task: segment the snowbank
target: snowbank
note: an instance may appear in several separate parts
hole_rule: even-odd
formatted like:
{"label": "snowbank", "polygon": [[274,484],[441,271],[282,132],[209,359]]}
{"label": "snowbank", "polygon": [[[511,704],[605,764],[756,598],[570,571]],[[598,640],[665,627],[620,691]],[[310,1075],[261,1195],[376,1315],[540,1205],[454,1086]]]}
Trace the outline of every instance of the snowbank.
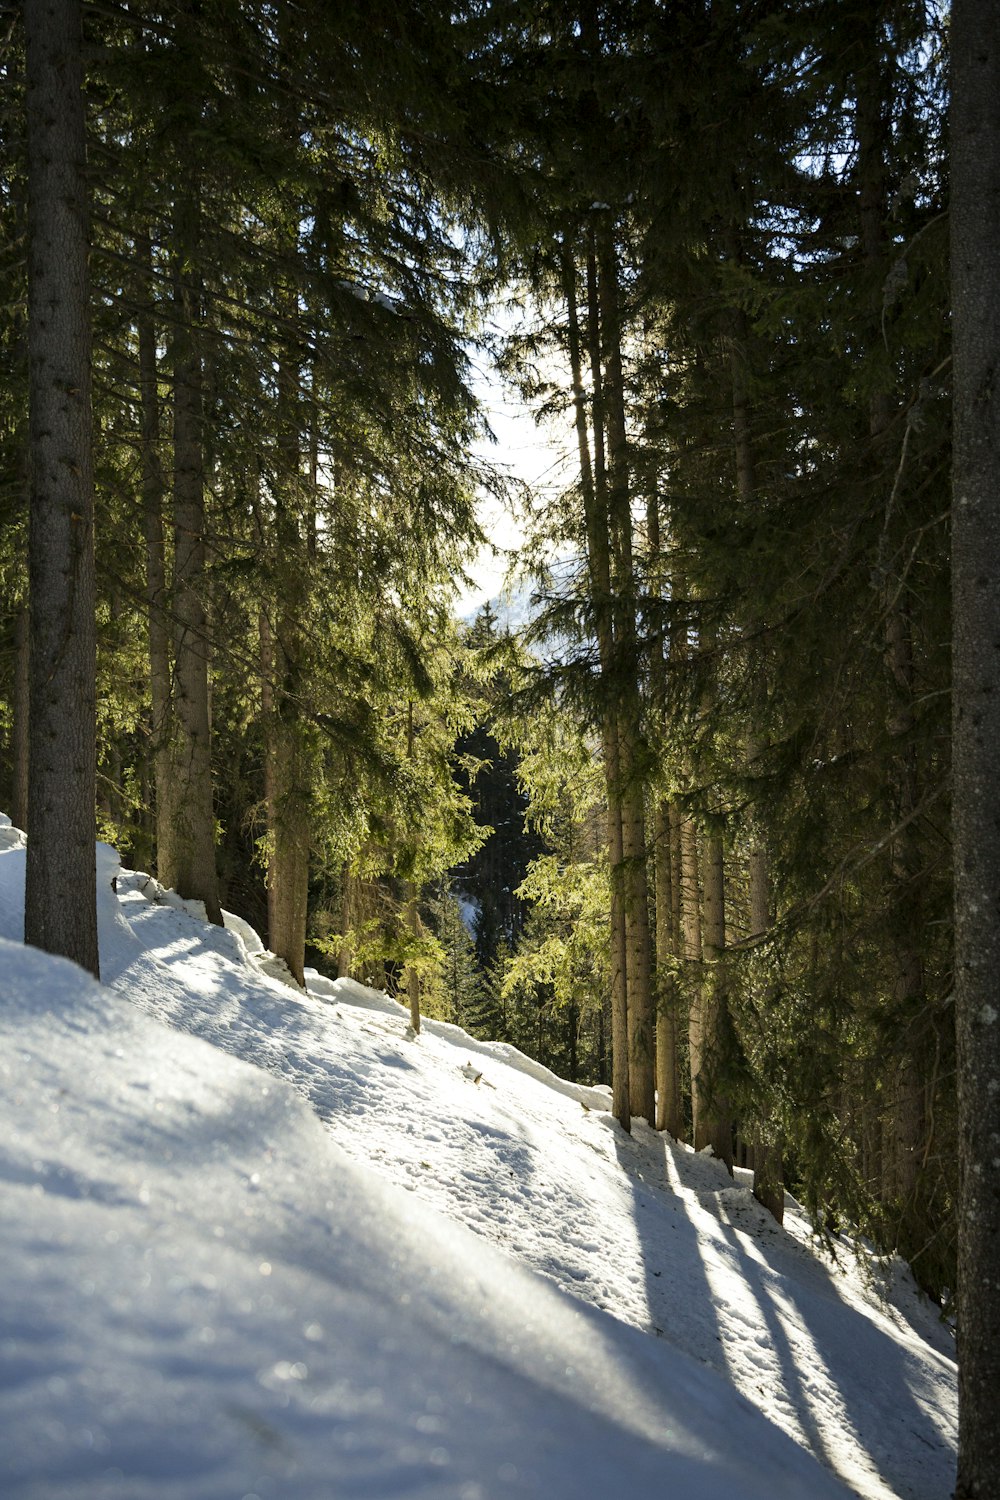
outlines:
{"label": "snowbank", "polygon": [[119,871],[113,850],[99,850],[102,986],[19,943],[24,845],[7,824],[0,825],[0,939],[0,1131],[4,1289],[0,1305],[0,1493],[13,1500],[284,1497],[586,1500],[640,1489],[690,1500],[844,1495],[832,1469],[863,1496],[940,1496],[951,1482],[955,1376],[946,1338],[910,1286],[894,1283],[894,1300],[881,1299],[854,1269],[824,1263],[792,1208],[787,1235],[715,1164],[640,1128],[627,1138],[606,1113],[607,1093],[564,1084],[512,1050],[473,1042],[456,1028],[431,1024],[418,1041],[407,1037],[404,1008],[361,986],[309,977],[314,994],[299,994],[271,978],[256,933],[210,927],[144,876]]}

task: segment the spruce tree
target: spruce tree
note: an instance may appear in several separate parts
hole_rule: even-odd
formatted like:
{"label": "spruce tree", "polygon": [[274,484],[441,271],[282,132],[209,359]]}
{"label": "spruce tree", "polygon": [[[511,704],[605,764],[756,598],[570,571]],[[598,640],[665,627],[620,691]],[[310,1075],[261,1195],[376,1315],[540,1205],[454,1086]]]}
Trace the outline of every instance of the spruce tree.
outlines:
{"label": "spruce tree", "polygon": [[75,960],[96,975],[99,969],[95,860],[96,714],[94,524],[91,388],[91,318],[88,267],[88,219],[81,7],[78,0],[27,0],[24,9],[27,91],[28,241],[28,336],[30,396],[30,666],[28,836],[25,908],[25,941]]}
{"label": "spruce tree", "polygon": [[1000,1209],[995,1173],[1000,1151],[1000,1008],[996,996],[1000,959],[1000,815],[995,752],[1000,734],[1000,595],[997,582],[1000,553],[1000,423],[994,385],[1000,345],[1000,14],[984,0],[955,0],[952,39],[952,253],[955,384],[954,504],[952,513],[955,916],[956,925],[955,998],[958,1034],[961,1194],[959,1205],[959,1454],[956,1498],[981,1500],[1000,1492],[1000,1439],[994,1402],[1000,1381],[1000,1278],[997,1273]]}

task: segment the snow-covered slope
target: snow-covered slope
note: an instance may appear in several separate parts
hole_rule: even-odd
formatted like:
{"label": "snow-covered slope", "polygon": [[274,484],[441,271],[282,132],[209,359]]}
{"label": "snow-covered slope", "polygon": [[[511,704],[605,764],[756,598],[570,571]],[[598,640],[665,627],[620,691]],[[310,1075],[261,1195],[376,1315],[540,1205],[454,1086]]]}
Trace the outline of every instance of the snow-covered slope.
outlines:
{"label": "snow-covered slope", "polygon": [[881,1292],[850,1260],[837,1267],[817,1254],[792,1204],[785,1233],[753,1203],[747,1183],[640,1126],[628,1138],[606,1113],[607,1093],[566,1084],[509,1048],[473,1042],[456,1028],[429,1023],[415,1040],[396,1002],[351,983],[311,977],[307,996],[271,977],[254,934],[212,928],[146,877],[119,873],[112,850],[99,852],[102,988],[68,965],[20,946],[24,844],[10,827],[0,830],[0,938],[1,1117],[0,1492],[14,1500],[79,1496],[360,1500],[365,1496],[606,1498],[636,1488],[687,1499],[845,1494],[830,1469],[862,1496],[940,1497],[953,1481],[954,1376],[947,1336],[896,1267]]}

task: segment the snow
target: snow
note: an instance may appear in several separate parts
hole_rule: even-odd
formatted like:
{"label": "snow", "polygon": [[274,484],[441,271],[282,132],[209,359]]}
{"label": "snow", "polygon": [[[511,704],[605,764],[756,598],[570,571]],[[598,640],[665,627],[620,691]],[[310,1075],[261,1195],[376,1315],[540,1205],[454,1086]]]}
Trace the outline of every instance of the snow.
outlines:
{"label": "snow", "polygon": [[639,1490],[691,1500],[900,1496],[923,1500],[949,1493],[954,1474],[955,1376],[951,1336],[899,1265],[824,1254],[791,1198],[783,1230],[752,1200],[748,1179],[637,1124],[629,1137],[611,1120],[607,1090],[567,1084],[510,1047],[473,1041],[456,1027],[428,1021],[414,1039],[404,1009],[381,993],[307,972],[307,994],[282,981],[257,935],[236,917],[220,930],[147,876],[122,871],[108,846],[98,846],[102,987],[71,965],[22,946],[24,841],[5,819],[0,827],[0,1255],[0,1492],[9,1500],[305,1500],[416,1496],[416,1500],[590,1500]]}

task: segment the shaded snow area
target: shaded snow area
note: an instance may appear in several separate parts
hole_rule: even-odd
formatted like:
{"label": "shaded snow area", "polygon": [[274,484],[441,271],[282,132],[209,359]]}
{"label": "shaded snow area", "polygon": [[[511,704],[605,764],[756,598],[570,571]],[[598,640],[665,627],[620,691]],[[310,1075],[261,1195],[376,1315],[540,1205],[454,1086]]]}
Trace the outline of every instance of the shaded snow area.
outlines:
{"label": "shaded snow area", "polygon": [[307,994],[281,982],[255,934],[236,920],[224,931],[99,847],[102,985],[21,944],[24,841],[6,822],[0,830],[0,1143],[2,1292],[0,1296],[0,1493],[8,1500],[254,1500],[398,1500],[606,1500],[637,1493],[687,1500],[825,1499],[848,1494],[938,1500],[953,1486],[955,1400],[950,1338],[901,1269],[821,1254],[793,1202],[782,1230],[753,1202],[747,1180],[637,1124],[630,1138],[610,1118],[608,1091],[568,1085],[507,1046],[476,1043],[456,1028],[432,1022],[414,1039],[401,1006],[370,989],[309,974]]}

